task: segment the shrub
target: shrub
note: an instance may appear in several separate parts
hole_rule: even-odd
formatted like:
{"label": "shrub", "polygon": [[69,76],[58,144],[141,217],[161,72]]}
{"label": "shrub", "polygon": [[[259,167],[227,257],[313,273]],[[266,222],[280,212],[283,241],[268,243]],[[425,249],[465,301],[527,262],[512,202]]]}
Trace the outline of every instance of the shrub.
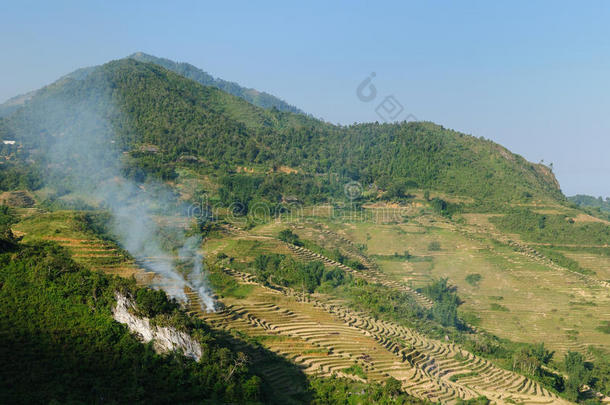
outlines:
{"label": "shrub", "polygon": [[300,240],[299,236],[293,232],[289,229],[284,229],[279,233],[278,238],[284,242],[292,244],[296,246],[303,246],[303,244]]}
{"label": "shrub", "polygon": [[500,304],[496,303],[491,303],[492,304],[490,306],[491,310],[503,312],[509,312],[509,309],[506,307]]}
{"label": "shrub", "polygon": [[442,278],[424,287],[423,293],[435,301],[435,303],[430,313],[432,318],[444,326],[453,326],[459,329],[463,329],[465,325],[459,320],[457,310],[458,306],[462,303],[456,292],[457,288],[453,286],[449,286],[447,278]]}
{"label": "shrub", "polygon": [[429,251],[439,251],[441,250],[441,246],[440,242],[436,241],[433,241],[429,243],[428,248]]}
{"label": "shrub", "polygon": [[601,332],[606,334],[610,334],[610,321],[604,321],[602,324],[595,329]]}
{"label": "shrub", "polygon": [[135,299],[137,308],[141,315],[151,318],[162,313],[170,313],[179,306],[175,300],[169,300],[164,291],[160,290],[144,289],[139,289],[136,294]]}
{"label": "shrub", "polygon": [[349,367],[342,370],[343,372],[347,374],[351,374],[359,377],[365,379],[368,377],[360,365],[357,364],[353,364],[353,365]]}
{"label": "shrub", "polygon": [[480,274],[476,273],[472,274],[469,274],[465,277],[465,281],[471,285],[477,287],[480,281],[482,280],[482,276]]}

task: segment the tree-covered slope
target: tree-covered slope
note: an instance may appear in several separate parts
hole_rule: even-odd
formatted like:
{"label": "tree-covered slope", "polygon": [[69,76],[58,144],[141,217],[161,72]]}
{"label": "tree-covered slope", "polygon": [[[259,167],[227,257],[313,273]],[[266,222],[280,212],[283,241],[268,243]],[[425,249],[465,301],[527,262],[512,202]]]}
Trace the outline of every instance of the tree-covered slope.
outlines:
{"label": "tree-covered slope", "polygon": [[387,124],[372,123],[348,126],[336,126],[299,114],[263,109],[213,87],[203,86],[154,64],[125,59],[108,63],[79,78],[68,77],[39,91],[26,105],[0,121],[0,137],[14,138],[22,142],[26,150],[44,150],[66,127],[77,128],[81,123],[77,113],[87,109],[100,120],[99,128],[112,127],[118,146],[124,151],[152,150],[148,159],[166,165],[174,165],[186,156],[198,158],[200,167],[229,172],[240,166],[250,167],[255,165],[267,170],[288,165],[302,176],[336,178],[344,182],[352,180],[375,186],[381,191],[401,187],[427,189],[469,197],[475,200],[500,203],[528,201],[532,199],[564,199],[554,175],[546,166],[531,163],[493,142],[472,137],[426,122]]}
{"label": "tree-covered slope", "polygon": [[245,88],[234,82],[226,81],[219,78],[215,78],[208,73],[190,64],[177,62],[164,58],[160,58],[140,52],[139,51],[127,57],[142,62],[154,63],[187,78],[195,81],[205,86],[211,86],[216,87],[228,93],[239,97],[257,106],[268,109],[273,108],[283,111],[303,114],[301,110],[270,94],[250,88]]}
{"label": "tree-covered slope", "polygon": [[[237,355],[226,343],[216,338],[202,322],[194,323],[179,311],[176,304],[167,301],[164,294],[136,288],[134,282],[89,271],[77,265],[58,247],[50,245],[20,246],[3,246],[5,239],[0,235],[0,355],[3,365],[0,369],[0,403],[191,403],[206,401],[213,403],[233,402],[258,403],[261,398],[261,379],[244,366],[231,370]],[[197,362],[176,353],[165,356],[155,353],[152,344],[144,345],[122,325],[114,321],[111,314],[115,291],[153,298],[149,303],[157,318],[175,321],[194,333],[204,349],[201,361]]]}
{"label": "tree-covered slope", "polygon": [[[283,100],[268,93],[259,91],[252,88],[246,88],[234,82],[228,81],[214,77],[208,73],[190,64],[177,62],[164,58],[160,58],[140,52],[138,52],[126,57],[142,62],[156,64],[187,78],[197,82],[205,86],[210,86],[218,88],[228,93],[239,97],[257,106],[267,109],[275,108],[281,111],[303,114],[305,112],[294,106],[289,104]],[[40,90],[36,90],[13,97],[1,104],[0,105],[0,117],[9,115],[37,95]],[[60,79],[83,79],[90,73],[97,69],[98,66],[82,68],[68,74]]]}
{"label": "tree-covered slope", "polygon": [[572,196],[568,197],[570,201],[580,206],[585,207],[597,208],[603,211],[610,212],[610,197],[603,199],[601,196],[596,198],[592,196],[579,194],[579,195]]}

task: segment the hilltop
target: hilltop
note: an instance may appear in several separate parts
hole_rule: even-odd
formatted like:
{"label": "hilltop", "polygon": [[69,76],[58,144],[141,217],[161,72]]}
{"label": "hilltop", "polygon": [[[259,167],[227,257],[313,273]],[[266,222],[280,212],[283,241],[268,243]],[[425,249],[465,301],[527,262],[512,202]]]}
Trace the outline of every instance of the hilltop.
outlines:
{"label": "hilltop", "polygon": [[180,63],[165,58],[161,58],[146,54],[142,52],[137,52],[127,57],[142,62],[153,63],[203,85],[215,87],[220,89],[229,94],[237,96],[257,106],[268,109],[275,108],[281,111],[304,114],[301,110],[270,94],[251,88],[245,88],[236,83],[213,77],[212,75],[190,64],[182,62]]}
{"label": "hilltop", "polygon": [[[205,86],[210,86],[218,88],[229,94],[234,95],[243,99],[254,105],[267,109],[274,108],[281,111],[304,114],[300,109],[270,94],[251,88],[245,88],[237,83],[214,77],[208,73],[190,64],[184,62],[180,63],[164,58],[160,58],[141,52],[135,52],[124,59],[131,59],[147,63],[152,63],[174,72],[184,77],[192,80]],[[37,90],[13,97],[0,105],[0,117],[9,115],[37,95],[40,90]],[[87,75],[98,68],[98,66],[81,68],[62,77],[58,81],[65,79],[73,79],[80,80],[85,79]]]}

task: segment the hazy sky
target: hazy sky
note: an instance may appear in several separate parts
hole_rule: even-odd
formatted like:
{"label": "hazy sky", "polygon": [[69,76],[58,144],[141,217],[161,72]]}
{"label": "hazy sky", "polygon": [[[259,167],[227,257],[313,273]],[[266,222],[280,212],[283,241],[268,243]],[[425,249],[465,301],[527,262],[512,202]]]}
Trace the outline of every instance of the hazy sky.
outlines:
{"label": "hazy sky", "polygon": [[[337,124],[380,120],[375,109],[390,94],[405,108],[399,119],[409,114],[464,132],[493,139],[530,160],[552,162],[564,192],[610,196],[610,37],[610,1],[505,1],[465,1],[368,2],[326,1],[295,2],[209,1],[163,3],[152,1],[56,1],[52,2],[4,1],[0,5],[1,64],[0,69],[0,101],[42,86],[79,67],[99,64],[139,51],[193,64],[216,76],[274,94],[316,116]],[[373,72],[377,98],[365,103],[356,96],[356,87]]]}

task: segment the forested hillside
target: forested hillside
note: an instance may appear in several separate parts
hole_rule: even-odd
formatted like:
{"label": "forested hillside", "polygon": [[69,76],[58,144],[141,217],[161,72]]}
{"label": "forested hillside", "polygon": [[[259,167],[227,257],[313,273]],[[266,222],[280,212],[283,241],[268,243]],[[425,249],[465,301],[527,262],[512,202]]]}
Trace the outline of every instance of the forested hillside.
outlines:
{"label": "forested hillside", "polygon": [[576,195],[568,198],[570,201],[583,207],[596,208],[600,209],[601,211],[610,212],[610,197],[606,197],[604,200],[601,196],[596,198],[596,197],[585,195]]}
{"label": "forested hillside", "polygon": [[[261,92],[255,89],[242,87],[239,84],[214,77],[208,73],[188,63],[178,63],[165,58],[160,58],[140,52],[138,52],[126,57],[143,62],[154,63],[187,78],[206,86],[210,86],[218,88],[228,93],[239,97],[257,106],[267,109],[275,108],[282,111],[304,114],[301,110],[272,95],[265,92]],[[25,103],[38,94],[38,90],[19,95],[11,98],[2,104],[0,104],[0,117],[6,116],[17,110]],[[66,75],[60,79],[73,79],[82,80],[90,73],[98,68],[97,66],[78,69]]]}
{"label": "forested hillside", "polygon": [[281,111],[304,114],[301,110],[272,95],[265,92],[261,92],[251,88],[245,88],[234,82],[227,81],[214,77],[208,73],[188,63],[178,63],[165,58],[160,58],[140,52],[137,52],[127,57],[142,62],[147,62],[156,64],[187,78],[195,81],[205,86],[212,86],[220,89],[227,93],[240,97],[249,102],[257,106],[268,109],[275,108]]}
{"label": "forested hillside", "polygon": [[[261,379],[248,370],[245,364],[233,370],[231,379],[226,379],[237,353],[232,351],[226,340],[212,335],[202,322],[196,323],[188,319],[175,302],[169,301],[163,293],[136,287],[133,281],[92,272],[73,262],[66,251],[51,243],[20,245],[8,226],[16,220],[5,207],[0,206],[0,319],[0,358],[5,366],[0,368],[0,403],[38,403],[54,401],[76,403],[107,403],[130,402],[166,403],[170,401],[188,402],[205,398],[214,401],[251,401],[255,403],[262,399]],[[116,292],[136,297],[143,315],[195,333],[205,351],[200,363],[176,353],[168,357],[156,354],[151,345],[143,345],[124,327],[113,320],[111,314]]]}
{"label": "forested hillside", "polygon": [[[171,177],[167,170],[195,161],[199,170],[211,173],[232,173],[239,167],[257,168],[253,173],[282,172],[282,166],[299,178],[298,184],[309,183],[327,187],[333,178],[343,183],[351,180],[375,187],[379,192],[405,196],[410,188],[429,189],[451,194],[467,196],[482,204],[564,199],[550,168],[529,162],[494,143],[452,131],[431,123],[366,124],[347,126],[336,126],[301,115],[259,108],[213,87],[203,86],[154,64],[127,59],[112,62],[95,69],[82,78],[65,78],[41,90],[22,108],[0,121],[0,137],[21,141],[26,153],[36,159],[35,151],[45,149],[66,125],[73,125],[74,116],[57,114],[58,106],[88,106],[100,121],[100,127],[109,126],[114,130],[116,145],[153,171],[161,167],[166,178]],[[296,190],[303,196],[307,190]]]}

